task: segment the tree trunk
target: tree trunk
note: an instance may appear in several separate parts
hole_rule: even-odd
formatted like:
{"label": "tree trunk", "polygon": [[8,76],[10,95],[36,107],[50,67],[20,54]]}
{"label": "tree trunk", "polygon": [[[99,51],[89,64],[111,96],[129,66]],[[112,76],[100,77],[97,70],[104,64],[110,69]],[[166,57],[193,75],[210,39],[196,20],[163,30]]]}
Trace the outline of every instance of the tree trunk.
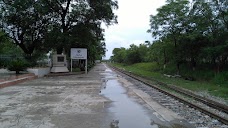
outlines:
{"label": "tree trunk", "polygon": [[166,67],[167,59],[166,55],[166,51],[164,47],[164,64],[163,68],[165,69]]}
{"label": "tree trunk", "polygon": [[20,71],[18,70],[16,70],[16,74],[19,74]]}
{"label": "tree trunk", "polygon": [[177,51],[178,53],[177,48],[177,41],[175,37],[174,38],[175,52],[175,59],[177,70],[177,75],[181,74],[180,73],[180,61],[178,56],[177,55]]}
{"label": "tree trunk", "polygon": [[215,73],[219,72],[218,71],[218,64],[216,62],[216,58],[214,56],[212,59],[212,66]]}
{"label": "tree trunk", "polygon": [[191,61],[191,67],[194,72],[196,68],[196,63],[195,58],[192,58]]}
{"label": "tree trunk", "polygon": [[177,62],[177,75],[180,75],[180,62]]}

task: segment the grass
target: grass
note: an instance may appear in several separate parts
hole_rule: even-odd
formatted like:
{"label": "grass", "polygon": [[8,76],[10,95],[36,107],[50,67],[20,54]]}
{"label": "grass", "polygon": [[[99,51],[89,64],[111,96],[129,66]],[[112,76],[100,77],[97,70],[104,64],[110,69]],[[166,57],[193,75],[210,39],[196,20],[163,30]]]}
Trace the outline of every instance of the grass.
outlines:
{"label": "grass", "polygon": [[72,72],[80,72],[81,71],[80,68],[74,68],[73,67]]}
{"label": "grass", "polygon": [[[183,88],[191,90],[195,92],[206,92],[211,95],[217,97],[219,97],[225,100],[228,100],[228,86],[226,83],[222,83],[218,84],[212,80],[213,81],[205,81],[199,80],[193,81],[185,80],[181,78],[170,78],[165,76],[160,72],[158,71],[160,70],[158,65],[155,63],[139,63],[131,65],[117,64],[116,63],[111,65],[121,68],[124,68],[125,70],[130,71],[133,73],[149,79],[154,80],[160,81],[167,84],[171,85],[175,85]],[[218,79],[222,79],[221,75]]]}

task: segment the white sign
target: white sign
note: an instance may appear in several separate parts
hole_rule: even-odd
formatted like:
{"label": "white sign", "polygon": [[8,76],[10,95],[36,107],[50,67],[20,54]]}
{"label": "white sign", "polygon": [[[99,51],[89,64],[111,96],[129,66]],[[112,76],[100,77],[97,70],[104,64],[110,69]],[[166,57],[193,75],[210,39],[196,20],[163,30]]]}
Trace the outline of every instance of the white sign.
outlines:
{"label": "white sign", "polygon": [[71,59],[87,59],[87,49],[83,48],[71,48]]}

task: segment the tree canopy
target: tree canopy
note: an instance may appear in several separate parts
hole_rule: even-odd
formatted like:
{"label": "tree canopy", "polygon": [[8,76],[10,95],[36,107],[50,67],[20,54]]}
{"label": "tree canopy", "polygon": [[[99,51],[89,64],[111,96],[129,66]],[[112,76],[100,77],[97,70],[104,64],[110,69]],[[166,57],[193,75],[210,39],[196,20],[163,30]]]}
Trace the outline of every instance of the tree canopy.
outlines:
{"label": "tree canopy", "polygon": [[[227,26],[228,16],[228,1],[222,0],[211,0],[210,2],[207,0],[196,0],[192,1],[186,0],[167,0],[165,5],[157,9],[158,14],[150,16],[150,28],[148,31],[156,40],[151,43],[146,42],[138,46],[131,47],[128,49],[121,48],[119,52],[113,52],[112,60],[116,62],[122,62],[120,58],[124,58],[125,63],[150,62],[156,62],[161,65],[165,68],[169,65],[175,65],[176,73],[179,74],[181,73],[181,67],[187,66],[189,70],[193,70],[193,71],[197,68],[206,68],[218,72],[222,71],[227,70],[228,66],[228,30]],[[137,61],[131,61],[136,58],[140,59]],[[133,56],[129,55],[133,52]],[[147,47],[142,47],[144,45]]]}
{"label": "tree canopy", "polygon": [[227,62],[227,48],[228,36],[227,21],[228,17],[227,13],[228,9],[228,2],[226,1],[213,0],[209,2],[201,0],[196,0],[191,3],[187,0],[167,0],[167,4],[158,9],[158,14],[151,16],[150,23],[151,27],[148,31],[152,33],[152,36],[156,37],[160,40],[161,45],[167,44],[168,46],[170,41],[173,45],[173,51],[169,51],[171,52],[173,62],[177,65],[177,72],[179,72],[180,64],[187,62],[189,62],[193,69],[200,63],[208,63],[212,65],[218,72]]}
{"label": "tree canopy", "polygon": [[15,1],[7,0],[0,0],[1,23],[1,27],[13,41],[17,45],[23,50],[26,54],[31,55],[36,51],[48,51],[54,49],[59,53],[61,53],[64,51],[68,54],[71,47],[79,47],[88,48],[89,54],[94,55],[91,59],[95,59],[97,56],[104,55],[105,47],[104,38],[103,34],[104,30],[100,27],[102,22],[107,25],[111,25],[117,23],[117,18],[113,11],[113,10],[118,8],[118,4],[117,1],[109,0],[45,0],[13,0]]}

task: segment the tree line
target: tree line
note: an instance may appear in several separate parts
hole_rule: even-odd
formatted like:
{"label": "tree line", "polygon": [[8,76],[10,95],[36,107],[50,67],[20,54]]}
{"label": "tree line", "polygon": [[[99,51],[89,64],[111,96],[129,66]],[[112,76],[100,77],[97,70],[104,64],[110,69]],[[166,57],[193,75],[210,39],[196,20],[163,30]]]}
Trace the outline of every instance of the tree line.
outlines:
{"label": "tree line", "polygon": [[[11,42],[21,48],[27,57],[31,59],[34,54],[39,53],[46,53],[49,51],[54,50],[60,55],[63,51],[69,56],[71,47],[86,48],[88,49],[88,59],[93,61],[94,60],[100,58],[105,55],[106,47],[105,49],[104,35],[104,31],[101,27],[102,22],[107,25],[111,25],[117,23],[117,17],[114,13],[113,10],[118,8],[118,3],[114,0],[0,0],[0,30]],[[0,45],[4,43],[4,41],[0,41]],[[0,38],[4,38],[2,35]]]}
{"label": "tree line", "polygon": [[215,72],[220,72],[228,69],[228,0],[195,0],[191,1],[185,0],[167,0],[165,5],[157,9],[158,14],[150,16],[150,27],[148,31],[156,40],[151,43],[148,41],[137,46],[133,44],[128,49],[122,48],[115,48],[113,51],[113,56],[110,58],[115,62],[131,64],[141,62],[156,62],[164,68],[170,68],[169,65],[175,65],[175,71],[178,75],[180,72],[181,66],[184,66],[190,70],[194,71],[198,68],[205,68],[209,70],[213,70]]}

